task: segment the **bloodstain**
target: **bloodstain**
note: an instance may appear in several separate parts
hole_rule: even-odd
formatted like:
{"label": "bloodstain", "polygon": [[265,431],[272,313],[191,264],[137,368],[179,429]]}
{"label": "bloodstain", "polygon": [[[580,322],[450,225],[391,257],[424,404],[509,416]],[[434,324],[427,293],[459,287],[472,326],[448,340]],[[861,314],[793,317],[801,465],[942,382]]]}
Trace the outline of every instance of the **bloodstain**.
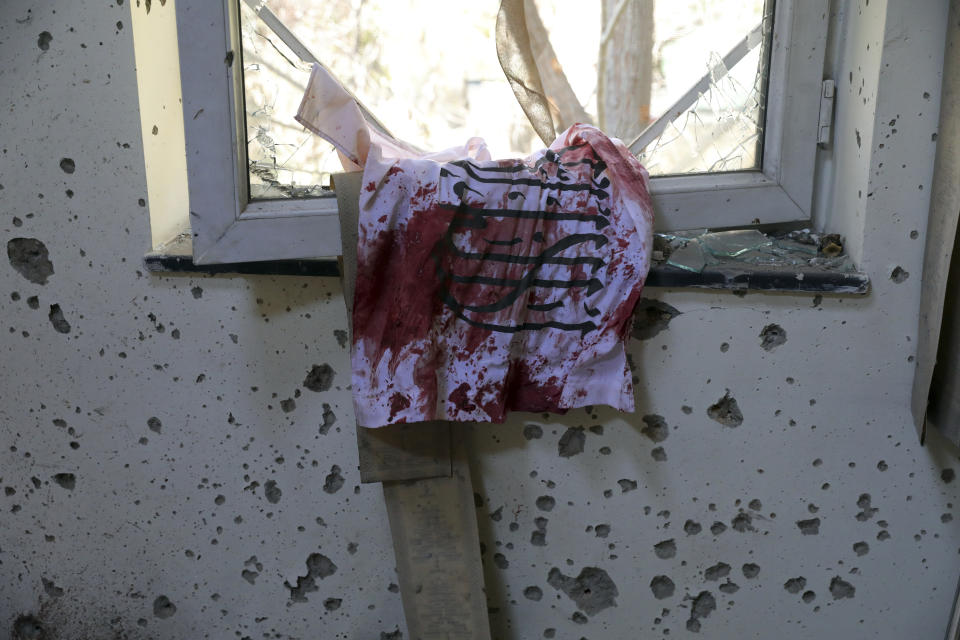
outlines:
{"label": "bloodstain", "polygon": [[399,392],[395,392],[390,399],[390,407],[391,411],[390,416],[390,420],[393,421],[398,413],[410,407],[411,403],[408,397]]}
{"label": "bloodstain", "polygon": [[465,382],[459,386],[449,395],[448,399],[456,407],[458,411],[472,412],[476,409],[476,405],[469,400],[468,392],[471,386]]}

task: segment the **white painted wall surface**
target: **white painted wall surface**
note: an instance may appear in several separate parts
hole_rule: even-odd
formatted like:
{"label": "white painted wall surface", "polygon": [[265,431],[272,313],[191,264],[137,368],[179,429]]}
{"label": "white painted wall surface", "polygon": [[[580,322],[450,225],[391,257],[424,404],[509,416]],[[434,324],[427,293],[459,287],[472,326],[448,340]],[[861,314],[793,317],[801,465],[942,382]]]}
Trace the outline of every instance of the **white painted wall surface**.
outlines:
{"label": "white painted wall surface", "polygon": [[[29,281],[7,261],[0,265],[0,638],[28,614],[45,628],[45,638],[402,638],[403,619],[380,488],[359,485],[349,396],[347,352],[336,336],[346,325],[338,282],[318,278],[150,276],[139,262],[150,243],[143,158],[129,11],[146,11],[137,0],[64,3],[6,0],[0,8],[0,227],[4,240],[35,237],[47,246],[54,271],[45,285]],[[942,638],[960,570],[960,531],[954,519],[960,499],[957,452],[935,440],[920,448],[908,410],[927,197],[933,155],[946,2],[861,1],[849,10],[837,61],[838,117],[832,184],[820,201],[822,216],[844,232],[875,284],[865,299],[650,290],[647,294],[680,310],[666,330],[631,347],[638,377],[638,415],[577,411],[561,417],[522,415],[504,426],[470,428],[491,618],[497,639],[684,637],[737,638]],[[616,606],[574,623],[574,602],[546,583],[551,567],[575,576],[587,565],[605,569],[618,587]],[[338,568],[301,602],[291,602],[291,590],[311,553],[324,553]],[[706,414],[728,388],[744,415],[741,427],[723,427]],[[686,629],[692,600],[706,590],[718,603],[696,636]],[[336,371],[331,389],[316,393],[301,386],[312,365],[325,363]],[[661,414],[670,426],[669,438],[656,445],[641,433],[643,414]],[[585,428],[585,451],[568,458],[558,456],[558,440],[570,428]],[[771,351],[762,350],[759,334],[771,322],[784,328],[788,341]],[[649,586],[657,574],[672,578],[675,594],[658,601]],[[836,576],[856,588],[853,598],[833,599],[829,586]],[[547,518],[545,547],[530,544],[537,517]],[[346,481],[334,494],[322,489],[335,464]],[[71,330],[60,334],[47,316],[58,304]],[[658,559],[652,546],[672,537],[677,555]],[[731,566],[729,577],[710,582],[704,572],[721,562]],[[737,532],[730,524],[741,513],[751,514],[753,531]],[[796,521],[820,518],[818,535],[803,535]],[[321,435],[325,403],[336,415],[336,425]],[[557,502],[550,512],[538,510],[535,499],[549,494]],[[73,490],[53,481],[61,473],[75,474]],[[526,440],[524,425],[540,425],[543,437]],[[911,274],[899,284],[888,277],[896,265]],[[783,585],[801,576],[806,585],[796,594]],[[743,577],[745,562],[760,566],[757,578]],[[542,600],[524,597],[528,586],[540,587]],[[60,169],[62,157],[75,161],[73,174]],[[864,541],[870,552],[858,557],[852,545]],[[52,35],[46,50],[37,46],[42,31]],[[663,447],[667,460],[654,461],[652,448]],[[683,530],[688,520],[702,527],[695,535]],[[170,10],[155,0],[151,12]]]}

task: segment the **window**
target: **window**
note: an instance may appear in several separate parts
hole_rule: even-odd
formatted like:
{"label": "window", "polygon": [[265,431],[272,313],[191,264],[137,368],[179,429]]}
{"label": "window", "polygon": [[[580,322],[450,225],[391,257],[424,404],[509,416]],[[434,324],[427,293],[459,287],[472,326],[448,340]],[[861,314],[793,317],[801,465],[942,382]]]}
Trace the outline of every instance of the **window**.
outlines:
{"label": "window", "polygon": [[[248,151],[248,120],[257,116],[244,89],[244,37],[259,38],[241,28],[242,13],[257,12],[267,27],[283,28],[283,24],[267,24],[275,18],[266,3],[250,0],[176,0],[176,12],[185,141],[189,187],[189,206],[194,258],[196,264],[323,257],[340,254],[336,201],[332,196],[267,199],[277,195],[312,196],[319,194],[310,184],[276,193],[277,178],[269,166],[258,166],[255,145]],[[731,227],[810,220],[814,166],[817,145],[823,65],[828,25],[828,0],[779,0],[762,4],[775,15],[769,37],[768,79],[765,85],[766,102],[760,126],[764,144],[756,167],[719,165],[721,172],[654,176],[651,183],[659,230]],[[734,60],[755,51],[762,26],[733,47],[719,66],[723,73],[704,76],[672,109],[687,116]],[[678,130],[667,117],[657,121],[632,148],[637,152],[657,146],[658,133]],[[305,61],[310,58],[307,50],[292,52]]]}

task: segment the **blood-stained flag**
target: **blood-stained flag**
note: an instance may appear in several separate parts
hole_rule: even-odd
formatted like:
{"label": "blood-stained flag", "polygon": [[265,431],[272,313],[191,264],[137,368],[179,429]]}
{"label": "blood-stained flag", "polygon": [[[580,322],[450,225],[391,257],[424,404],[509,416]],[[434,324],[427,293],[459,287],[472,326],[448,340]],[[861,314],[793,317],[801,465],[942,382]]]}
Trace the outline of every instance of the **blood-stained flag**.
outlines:
{"label": "blood-stained flag", "polygon": [[358,424],[372,428],[393,423],[435,420],[503,422],[508,411],[559,411],[602,403],[624,411],[633,411],[633,392],[625,352],[629,322],[649,268],[653,221],[645,170],[623,145],[588,125],[573,125],[548,148],[525,159],[490,161],[470,157],[442,163],[429,158],[383,159],[373,150],[366,162],[360,208],[357,284],[353,311],[352,382]]}

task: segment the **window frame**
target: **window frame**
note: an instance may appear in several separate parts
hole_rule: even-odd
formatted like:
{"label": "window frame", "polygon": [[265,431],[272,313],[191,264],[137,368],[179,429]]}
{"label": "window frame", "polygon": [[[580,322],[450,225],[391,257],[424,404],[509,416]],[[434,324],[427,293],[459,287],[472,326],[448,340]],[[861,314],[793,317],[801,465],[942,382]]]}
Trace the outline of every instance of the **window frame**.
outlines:
{"label": "window frame", "polygon": [[[309,259],[340,255],[340,236],[336,198],[248,201],[246,135],[238,0],[175,0],[182,97],[190,220],[194,263],[199,265],[272,260]],[[650,180],[658,231],[742,226],[810,221],[820,113],[820,96],[829,23],[829,0],[776,0],[771,44],[762,166],[758,171],[655,177]]]}

